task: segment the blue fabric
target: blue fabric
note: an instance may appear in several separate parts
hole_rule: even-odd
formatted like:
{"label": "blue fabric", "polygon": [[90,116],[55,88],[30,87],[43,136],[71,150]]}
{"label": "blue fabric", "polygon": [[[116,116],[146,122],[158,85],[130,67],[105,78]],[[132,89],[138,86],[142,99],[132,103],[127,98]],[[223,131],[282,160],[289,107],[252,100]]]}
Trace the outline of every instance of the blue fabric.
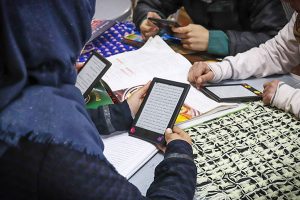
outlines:
{"label": "blue fabric", "polygon": [[[18,147],[10,147],[3,156],[0,157],[0,200],[28,199],[32,200],[39,199],[48,200],[53,199],[58,200],[62,199],[79,200],[100,199],[111,200],[120,199],[125,200],[158,199],[189,200],[193,199],[196,182],[196,166],[191,160],[179,157],[168,158],[161,162],[156,168],[154,181],[149,188],[147,194],[147,198],[143,197],[136,187],[130,183],[103,160],[98,159],[94,156],[89,156],[84,153],[73,150],[62,145],[47,145],[35,143],[22,138]],[[182,153],[188,157],[192,157],[192,147],[184,141],[175,140],[169,143],[167,149],[166,158],[171,154]],[[3,145],[0,140],[0,147]]]}
{"label": "blue fabric", "polygon": [[77,150],[84,151],[90,154],[102,157],[103,144],[96,128],[85,109],[84,100],[79,90],[74,86],[76,75],[74,64],[83,46],[90,36],[91,32],[90,24],[94,11],[95,0],[53,0],[49,1],[43,0],[1,0],[0,5],[0,21],[2,25],[0,39],[0,139],[11,145],[16,145],[21,137],[26,136],[32,141],[57,143],[64,143]]}

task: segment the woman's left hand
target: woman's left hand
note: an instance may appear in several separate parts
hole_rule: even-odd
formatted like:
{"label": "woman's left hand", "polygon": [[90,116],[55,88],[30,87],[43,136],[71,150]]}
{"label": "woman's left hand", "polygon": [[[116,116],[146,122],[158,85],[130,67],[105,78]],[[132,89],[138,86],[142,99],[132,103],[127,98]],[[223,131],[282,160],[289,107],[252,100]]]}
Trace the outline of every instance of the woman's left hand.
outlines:
{"label": "woman's left hand", "polygon": [[150,85],[150,82],[149,82],[137,91],[132,94],[127,100],[127,102],[131,111],[131,113],[135,116],[145,96]]}

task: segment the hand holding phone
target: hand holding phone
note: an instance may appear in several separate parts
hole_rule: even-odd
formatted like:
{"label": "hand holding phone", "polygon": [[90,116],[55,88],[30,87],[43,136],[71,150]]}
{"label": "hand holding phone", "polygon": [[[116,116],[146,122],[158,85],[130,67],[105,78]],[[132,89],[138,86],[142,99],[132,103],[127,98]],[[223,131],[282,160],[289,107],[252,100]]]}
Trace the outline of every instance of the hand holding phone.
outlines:
{"label": "hand holding phone", "polygon": [[173,33],[172,28],[175,27],[181,27],[179,23],[173,20],[164,19],[158,18],[148,17],[147,19],[150,21],[160,29],[160,33],[162,34],[163,33],[171,34]]}
{"label": "hand holding phone", "polygon": [[147,19],[149,20],[158,27],[163,29],[164,28],[180,27],[180,24],[177,22],[173,20],[164,19],[149,17]]}

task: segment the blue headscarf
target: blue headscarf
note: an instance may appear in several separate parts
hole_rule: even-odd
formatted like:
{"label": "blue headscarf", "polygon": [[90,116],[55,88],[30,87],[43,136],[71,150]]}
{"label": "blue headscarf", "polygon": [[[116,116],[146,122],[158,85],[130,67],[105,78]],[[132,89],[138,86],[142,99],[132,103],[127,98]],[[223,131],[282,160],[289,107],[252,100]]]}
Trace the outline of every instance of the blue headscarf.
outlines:
{"label": "blue headscarf", "polygon": [[25,137],[34,142],[62,144],[67,145],[75,149],[94,155],[102,155],[103,145],[98,132],[86,111],[83,98],[79,90],[74,86],[76,79],[76,71],[74,65],[82,47],[91,35],[90,24],[94,11],[95,0],[0,0],[0,24],[2,24],[0,38],[0,139],[10,145],[17,145],[20,138]]}

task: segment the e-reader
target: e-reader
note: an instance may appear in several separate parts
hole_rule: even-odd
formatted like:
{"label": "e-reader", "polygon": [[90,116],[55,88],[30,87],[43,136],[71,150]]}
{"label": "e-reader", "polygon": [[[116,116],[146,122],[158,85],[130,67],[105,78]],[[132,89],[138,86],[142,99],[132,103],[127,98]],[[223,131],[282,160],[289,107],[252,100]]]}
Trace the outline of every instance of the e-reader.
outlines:
{"label": "e-reader", "polygon": [[256,89],[249,85],[245,83],[241,83],[243,84],[225,84],[221,85],[217,84],[218,85],[211,85],[205,86],[200,90],[209,97],[219,102],[239,102],[254,101],[261,100],[262,98],[262,93]]}
{"label": "e-reader", "polygon": [[151,83],[149,87],[148,91],[138,111],[134,120],[133,125],[129,132],[129,135],[157,144],[162,144],[165,142],[164,137],[165,130],[168,128],[172,128],[183,104],[186,97],[190,88],[190,84],[181,83],[164,79],[154,78]]}
{"label": "e-reader", "polygon": [[85,63],[79,72],[77,76],[77,78],[75,86],[81,91],[82,95],[86,98],[87,96],[91,91],[95,85],[102,77],[112,64],[109,61],[99,54],[97,52],[93,51],[92,55],[89,58]]}

